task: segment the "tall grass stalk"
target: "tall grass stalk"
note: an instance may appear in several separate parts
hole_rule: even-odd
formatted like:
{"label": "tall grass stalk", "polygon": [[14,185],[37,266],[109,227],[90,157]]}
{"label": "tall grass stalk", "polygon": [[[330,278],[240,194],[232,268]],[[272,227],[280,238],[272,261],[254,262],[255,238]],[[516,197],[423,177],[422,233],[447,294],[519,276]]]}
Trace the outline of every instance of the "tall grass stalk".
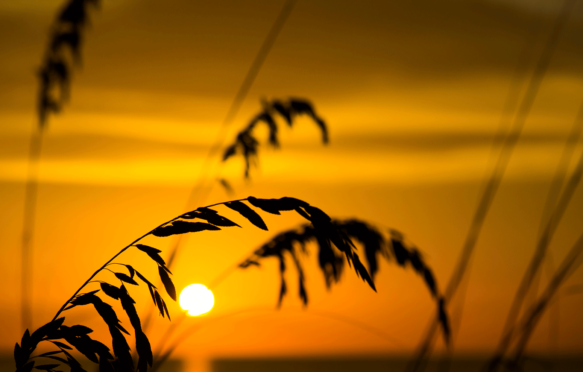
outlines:
{"label": "tall grass stalk", "polygon": [[[197,183],[191,191],[186,206],[186,211],[194,205],[200,204],[200,195],[205,186],[205,182],[213,162],[222,148],[226,139],[227,131],[239,111],[241,106],[248,94],[252,85],[259,73],[268,55],[295,6],[297,0],[286,0],[284,5],[262,44],[230,106],[224,119],[220,127],[216,138],[205,157]],[[178,248],[173,248],[171,256],[175,255],[174,250]],[[180,246],[180,239],[175,245]],[[212,181],[210,185],[215,185]]]}
{"label": "tall grass stalk", "polygon": [[[518,58],[504,103],[490,154],[491,162],[495,164],[499,156],[500,150],[508,133],[520,99],[523,86],[529,71],[529,66],[535,55],[535,50],[536,40],[539,35],[539,24],[532,23],[529,30],[528,29],[526,40]],[[463,285],[460,290],[460,294],[456,299],[456,304],[452,303],[451,306],[455,306],[455,309],[451,311],[452,327],[451,325],[452,338],[446,354],[441,362],[443,366],[442,370],[447,371],[449,367],[454,351],[456,337],[461,327],[466,294],[470,279],[466,276],[462,281]]]}
{"label": "tall grass stalk", "polygon": [[[207,174],[210,170],[211,164],[215,159],[225,140],[228,129],[238,112],[262,66],[293,9],[297,0],[287,0],[270,30],[249,69],[231,104],[221,125],[218,134],[206,155],[197,181],[191,190],[185,205],[184,210],[188,210],[200,200],[200,194],[205,186]],[[172,268],[180,247],[185,244],[186,236],[179,236],[174,239],[168,258],[168,267]],[[144,321],[144,328],[148,329],[150,326],[154,309],[151,307]],[[214,183],[207,187],[212,188]]]}
{"label": "tall grass stalk", "polygon": [[[580,182],[583,172],[583,152],[574,170],[549,217],[546,226],[539,239],[533,256],[528,266],[522,279],[512,304],[506,323],[503,336],[491,363],[490,369],[494,370],[501,361],[513,338],[516,331],[516,321],[526,295],[536,276],[541,266],[549,245],[564,214]],[[566,171],[572,148],[578,139],[581,132],[581,126],[583,123],[583,105],[582,105],[574,124],[559,166],[559,170]],[[549,192],[553,193],[558,185],[558,180],[554,186]],[[551,199],[551,194],[548,199]]]}
{"label": "tall grass stalk", "polygon": [[[239,111],[242,104],[248,94],[251,87],[262,67],[278,36],[295,6],[297,0],[287,0],[261,46],[233,100],[221,125],[218,134],[206,155],[197,181],[191,190],[185,205],[185,210],[189,210],[200,201],[201,193],[205,186],[207,175],[210,170],[211,164],[216,158],[225,141],[228,129]],[[179,236],[174,241],[169,255],[168,266],[171,268],[178,252],[187,237]],[[212,188],[214,184],[212,181],[208,188]],[[148,325],[149,320],[145,321]]]}
{"label": "tall grass stalk", "polygon": [[[518,110],[510,133],[504,140],[501,152],[496,165],[487,183],[473,218],[458,262],[445,290],[445,302],[450,304],[465,274],[473,254],[475,246],[487,214],[501,182],[511,156],[520,136],[526,120],[530,112],[555,50],[575,0],[566,0],[557,18],[550,35],[534,71]],[[435,317],[431,322],[427,332],[423,340],[408,367],[408,371],[418,371],[422,369],[424,360],[431,351],[439,321]]]}
{"label": "tall grass stalk", "polygon": [[99,6],[100,0],[70,0],[63,7],[51,26],[49,42],[44,54],[42,63],[38,71],[39,87],[37,107],[38,121],[38,130],[33,130],[30,139],[28,165],[23,212],[23,229],[21,245],[21,322],[23,330],[32,327],[33,319],[33,281],[34,277],[33,262],[33,253],[34,235],[39,186],[38,171],[40,164],[42,144],[50,115],[60,112],[69,97],[69,93],[72,73],[75,65],[79,65],[81,60],[80,51],[83,35],[88,19],[88,6]]}
{"label": "tall grass stalk", "polygon": [[[583,129],[583,104],[579,110],[577,118],[574,122],[569,134],[557,168],[553,177],[545,203],[539,227],[539,237],[543,234],[545,228],[556,205],[567,176],[574,151],[579,140]],[[549,328],[549,341],[551,349],[555,349],[557,345],[558,339],[560,312],[560,298],[558,295],[550,307]],[[547,249],[544,258],[546,275],[549,281],[550,281],[555,271],[553,252]],[[527,301],[526,308],[531,308],[536,300],[538,293],[539,282],[542,278],[542,268],[539,268],[539,273],[533,280],[530,291],[532,295],[531,301]],[[505,333],[509,331],[510,327],[505,327]]]}
{"label": "tall grass stalk", "polygon": [[29,149],[28,171],[25,189],[24,205],[23,228],[21,246],[21,325],[23,330],[32,327],[33,318],[32,313],[32,309],[33,289],[32,284],[34,279],[33,260],[33,242],[38,194],[38,171],[41,154],[43,138],[43,132],[42,128],[37,131],[35,130],[31,133]]}

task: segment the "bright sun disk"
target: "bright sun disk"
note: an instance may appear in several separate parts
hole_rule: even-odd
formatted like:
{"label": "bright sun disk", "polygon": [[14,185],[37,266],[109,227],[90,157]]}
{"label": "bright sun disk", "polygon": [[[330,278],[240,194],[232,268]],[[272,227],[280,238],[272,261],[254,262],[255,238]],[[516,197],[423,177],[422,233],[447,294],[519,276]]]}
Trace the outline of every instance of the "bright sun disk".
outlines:
{"label": "bright sun disk", "polygon": [[212,292],[205,286],[201,284],[191,284],[183,289],[179,297],[179,303],[182,308],[183,309],[188,311],[188,315],[193,316],[197,316],[209,312],[212,308],[214,304],[214,297]]}

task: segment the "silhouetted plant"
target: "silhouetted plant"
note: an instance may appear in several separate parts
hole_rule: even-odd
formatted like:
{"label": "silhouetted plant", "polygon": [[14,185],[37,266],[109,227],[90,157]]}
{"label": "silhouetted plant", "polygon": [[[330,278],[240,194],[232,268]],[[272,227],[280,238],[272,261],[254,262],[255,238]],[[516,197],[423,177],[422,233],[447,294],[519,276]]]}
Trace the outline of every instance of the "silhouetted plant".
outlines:
{"label": "silhouetted plant", "polygon": [[[348,241],[356,241],[362,246],[370,277],[369,285],[374,289],[374,279],[379,267],[379,258],[383,256],[388,262],[392,257],[400,267],[411,266],[423,279],[432,296],[437,301],[438,317],[447,344],[450,333],[448,318],[444,306],[443,296],[439,291],[433,272],[425,262],[419,250],[404,238],[403,234],[396,230],[390,229],[388,239],[373,226],[366,222],[356,219],[341,220],[333,219],[330,224]],[[299,297],[306,306],[308,302],[308,296],[305,284],[304,270],[299,256],[307,253],[306,244],[316,242],[318,249],[318,262],[328,288],[339,281],[345,265],[343,251],[334,240],[330,241],[322,238],[313,224],[303,224],[296,228],[280,233],[255,251],[238,266],[242,268],[259,265],[262,259],[270,257],[278,258],[281,284],[279,293],[278,308],[287,292],[287,286],[284,275],[287,267],[285,256],[289,254],[298,273],[298,279]],[[356,265],[363,265],[358,261],[354,261],[355,269],[360,270]],[[369,278],[363,277],[367,282]]]}
{"label": "silhouetted plant", "polygon": [[80,49],[84,30],[89,22],[87,9],[91,6],[97,7],[101,0],[71,0],[65,5],[53,24],[50,33],[50,40],[39,74],[40,83],[38,104],[39,124],[41,128],[45,126],[49,114],[59,112],[69,96],[69,90],[73,68],[81,63],[81,56]]}
{"label": "silhouetted plant", "polygon": [[[127,290],[125,284],[139,285],[137,278],[148,286],[153,302],[158,308],[160,315],[169,317],[167,306],[157,288],[131,265],[113,261],[125,251],[134,247],[148,255],[157,265],[160,278],[169,296],[176,301],[176,292],[164,260],[159,256],[160,250],[138,243],[148,235],[162,237],[193,232],[221,230],[222,227],[241,226],[210,208],[221,205],[237,212],[254,225],[267,231],[267,227],[259,214],[243,201],[248,202],[254,207],[266,212],[279,215],[281,211],[295,211],[311,223],[312,233],[319,242],[330,249],[333,244],[354,269],[357,275],[361,277],[374,289],[373,281],[367,270],[361,262],[350,236],[335,225],[327,214],[303,201],[288,197],[277,199],[261,199],[249,197],[244,199],[219,203],[197,209],[180,215],[160,225],[137,239],[121,250],[90,276],[87,280],[62,306],[51,321],[32,333],[27,329],[22,338],[20,344],[16,343],[14,353],[17,372],[29,372],[33,369],[52,371],[63,365],[68,365],[73,372],[85,371],[77,360],[71,355],[70,350],[75,349],[91,361],[99,365],[100,372],[111,371],[134,371],[134,365],[127,340],[123,334],[130,334],[122,325],[111,305],[96,294],[101,291],[111,300],[119,300],[134,330],[136,348],[138,355],[137,371],[144,372],[152,365],[153,359],[150,343],[141,326],[141,322],[134,305],[134,301]],[[112,339],[112,351],[103,343],[90,337],[91,329],[83,325],[64,326],[64,317],[59,317],[63,312],[75,307],[92,304],[107,325]],[[102,280],[92,280],[99,274],[105,270],[111,271],[119,281],[119,286]],[[32,355],[39,343],[44,341],[52,343],[58,350],[52,351],[37,355]],[[83,293],[79,293],[91,283],[98,284],[101,288]],[[35,365],[35,358],[51,359],[51,363]],[[124,266],[124,272],[112,271],[113,265]],[[197,219],[206,222],[192,221]]]}
{"label": "silhouetted plant", "polygon": [[[322,137],[324,144],[328,143],[328,129],[323,119],[316,115],[315,110],[311,102],[305,99],[292,98],[285,101],[274,99],[271,103],[263,102],[264,109],[252,119],[250,123],[242,130],[239,133],[234,143],[228,146],[224,153],[223,161],[225,161],[240,151],[244,157],[246,163],[245,172],[245,178],[249,177],[250,164],[258,157],[257,149],[260,142],[254,136],[253,130],[258,122],[264,121],[268,126],[270,131],[269,142],[274,146],[279,146],[279,140],[277,126],[273,116],[276,111],[282,116],[291,127],[297,115],[305,114],[309,116],[315,121],[322,132]],[[184,236],[179,236],[174,243],[169,255],[168,266],[171,268],[179,251],[185,240]],[[204,180],[199,180],[191,192],[185,209],[191,208],[202,187]],[[234,191],[230,183],[224,178],[217,178],[216,181],[224,188],[228,195],[232,195]],[[146,327],[149,326],[150,315],[146,316]],[[213,184],[209,186],[212,188]]]}
{"label": "silhouetted plant", "polygon": [[327,127],[323,119],[318,116],[313,106],[308,100],[295,98],[291,98],[286,101],[274,100],[270,102],[263,101],[263,110],[253,118],[246,128],[239,132],[233,144],[229,145],[224,152],[223,157],[223,161],[227,160],[231,157],[238,153],[242,154],[245,160],[245,177],[249,178],[251,164],[254,164],[257,157],[259,142],[254,135],[253,131],[256,125],[261,122],[265,123],[269,131],[268,143],[277,149],[279,146],[278,127],[273,115],[277,114],[282,117],[291,128],[297,115],[308,115],[317,125],[322,133],[322,143],[328,144],[328,132]]}
{"label": "silhouetted plant", "polygon": [[[446,343],[449,342],[450,334],[449,319],[445,309],[443,297],[440,293],[431,269],[424,261],[418,249],[404,238],[403,234],[391,228],[386,237],[372,225],[357,219],[341,220],[331,219],[330,223],[338,232],[338,236],[349,242],[354,241],[361,245],[368,269],[364,268],[360,260],[347,260],[349,265],[355,265],[356,273],[368,272],[370,277],[362,276],[376,292],[374,279],[379,267],[379,256],[389,260],[393,257],[398,265],[403,268],[409,265],[421,276],[437,303],[438,316]],[[301,254],[309,255],[305,245],[317,242],[319,263],[328,288],[339,281],[345,266],[345,253],[336,247],[335,240],[322,238],[314,224],[302,224],[298,227],[278,234],[253,252],[237,266],[222,273],[210,284],[213,289],[237,268],[245,269],[251,266],[259,266],[262,259],[275,256],[279,261],[280,277],[281,282],[277,308],[281,306],[283,298],[287,293],[287,286],[284,275],[287,267],[286,255],[290,256],[298,273],[299,296],[306,306],[308,302],[308,296],[305,284],[304,270],[300,258]],[[198,329],[199,325],[193,325],[176,336],[169,347],[164,350],[164,346],[186,319],[186,312],[166,332],[155,356],[154,371],[159,369],[170,357],[180,345]],[[353,320],[347,320],[353,325],[386,338],[383,332]],[[254,219],[254,215],[249,215],[251,222],[262,229],[266,229],[261,219]],[[337,314],[319,314],[325,317],[339,319]],[[278,210],[265,206],[266,211],[277,214]],[[223,317],[228,317],[241,312],[236,312]],[[252,205],[258,206],[264,202],[260,202]],[[341,318],[344,322],[347,318]]]}

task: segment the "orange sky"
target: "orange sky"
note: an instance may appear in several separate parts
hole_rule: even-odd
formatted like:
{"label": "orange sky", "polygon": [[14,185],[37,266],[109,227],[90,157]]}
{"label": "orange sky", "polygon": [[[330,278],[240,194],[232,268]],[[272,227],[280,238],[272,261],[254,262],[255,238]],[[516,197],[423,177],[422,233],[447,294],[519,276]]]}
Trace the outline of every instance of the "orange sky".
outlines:
{"label": "orange sky", "polygon": [[[534,28],[534,55],[527,68],[530,72],[550,29],[560,2],[492,1],[452,1],[414,5],[380,1],[298,1],[229,131],[229,140],[260,108],[260,98],[308,97],[330,127],[330,146],[322,147],[316,127],[308,120],[300,120],[292,130],[282,125],[280,151],[261,146],[260,165],[249,182],[244,181],[241,161],[230,161],[221,171],[236,189],[236,197],[299,197],[337,217],[354,216],[402,231],[421,249],[442,287],[447,282],[466,234],[487,173],[492,167],[491,146],[518,56]],[[284,1],[214,2],[127,0],[105,1],[92,18],[83,49],[83,67],[74,74],[71,100],[62,114],[49,121],[40,168],[39,206],[34,244],[34,325],[46,322],[92,271],[133,239],[182,211],[191,186],[196,182],[204,157],[255,55]],[[381,267],[376,294],[352,275],[345,275],[341,284],[328,294],[312,257],[307,286],[312,301],[304,312],[295,296],[288,296],[281,311],[274,312],[279,282],[275,263],[235,273],[215,290],[216,308],[206,318],[189,320],[192,324],[246,309],[265,309],[235,316],[205,327],[180,349],[183,356],[190,350],[193,365],[219,355],[313,355],[411,352],[435,308],[419,277],[385,262]],[[509,304],[535,244],[546,191],[583,95],[582,58],[583,5],[577,5],[565,30],[476,249],[456,349],[460,352],[488,352],[496,345]],[[19,327],[20,240],[29,133],[36,129],[35,115],[36,83],[34,75],[47,41],[47,30],[61,1],[13,1],[0,3],[0,51],[0,102],[0,266],[5,284],[0,287],[1,348],[9,352],[22,333]],[[207,283],[278,231],[301,222],[294,217],[268,218],[269,234],[245,225],[243,230],[192,235],[173,272],[178,289],[194,282]],[[562,292],[559,351],[582,353],[583,297]],[[557,263],[581,233],[583,197],[577,192],[551,247]],[[395,338],[394,343],[342,321],[320,316],[327,312],[358,320]],[[546,318],[533,338],[532,351],[550,351]],[[218,186],[205,201],[210,204],[231,198]],[[131,293],[145,310],[148,293],[142,288]],[[583,273],[577,272],[564,288],[583,283]],[[151,242],[163,250],[170,246],[171,238]],[[147,267],[148,262],[130,254],[126,259]],[[152,340],[168,326],[159,321]],[[87,319],[83,312],[71,312],[70,319]],[[179,314],[178,305],[172,304],[171,314]]]}

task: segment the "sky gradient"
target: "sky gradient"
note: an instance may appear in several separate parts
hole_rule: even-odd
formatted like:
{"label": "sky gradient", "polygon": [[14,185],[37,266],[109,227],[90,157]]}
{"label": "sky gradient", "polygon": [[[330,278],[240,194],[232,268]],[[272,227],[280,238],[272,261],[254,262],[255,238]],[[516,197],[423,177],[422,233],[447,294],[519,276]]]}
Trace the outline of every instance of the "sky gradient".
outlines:
{"label": "sky gradient", "polygon": [[[243,180],[243,161],[234,158],[210,178],[228,178],[237,193],[230,197],[217,184],[202,205],[253,195],[264,198],[291,196],[306,200],[335,217],[356,217],[401,231],[420,248],[443,288],[450,276],[496,153],[492,148],[509,88],[524,89],[561,4],[557,1],[454,1],[417,3],[378,1],[298,1],[226,135],[229,143],[261,108],[261,99],[301,97],[311,100],[330,128],[330,145],[322,146],[317,126],[303,118],[291,129],[281,124],[281,149],[261,145],[259,169],[253,169],[250,181]],[[40,188],[34,245],[34,325],[43,325],[90,274],[127,243],[159,224],[183,212],[191,187],[197,182],[203,160],[252,61],[282,7],[284,1],[123,1],[105,1],[92,15],[82,50],[82,67],[74,72],[70,100],[62,113],[48,121],[39,169]],[[279,284],[276,262],[234,273],[215,290],[216,307],[204,318],[188,321],[209,323],[177,351],[199,367],[213,356],[370,354],[408,353],[414,350],[435,307],[420,278],[411,269],[403,270],[391,263],[381,265],[376,294],[348,271],[339,286],[327,292],[312,255],[307,273],[311,302],[304,312],[293,287],[280,312],[274,312]],[[565,142],[583,99],[583,4],[575,4],[479,240],[467,284],[462,321],[455,342],[457,353],[488,353],[496,346],[511,300],[536,243],[545,197]],[[5,57],[0,60],[0,214],[0,265],[6,284],[0,288],[1,348],[9,352],[22,333],[19,320],[20,243],[29,136],[36,128],[35,102],[37,89],[35,77],[48,37],[48,29],[62,1],[10,1],[0,3],[0,49]],[[298,217],[267,218],[268,234],[247,225],[240,231],[191,235],[174,269],[177,289],[196,282],[207,283],[277,232],[301,222]],[[559,344],[549,343],[548,319],[543,320],[531,343],[531,351],[582,354],[583,296],[572,291],[583,283],[583,273],[577,271],[561,291]],[[583,196],[578,189],[550,247],[556,266],[581,233]],[[391,342],[345,321],[331,317],[331,313],[361,322],[395,339]],[[145,287],[133,291],[142,311],[149,306]],[[89,318],[87,309],[66,315],[72,322]],[[258,309],[212,323],[211,319],[247,309]],[[168,325],[160,319],[151,338],[161,334]],[[172,239],[152,241],[159,249],[168,249]],[[128,253],[127,259],[147,268],[147,261]],[[522,72],[518,86],[512,83],[517,69]],[[172,304],[171,315],[179,315],[179,304]],[[583,151],[579,142],[574,159]]]}

